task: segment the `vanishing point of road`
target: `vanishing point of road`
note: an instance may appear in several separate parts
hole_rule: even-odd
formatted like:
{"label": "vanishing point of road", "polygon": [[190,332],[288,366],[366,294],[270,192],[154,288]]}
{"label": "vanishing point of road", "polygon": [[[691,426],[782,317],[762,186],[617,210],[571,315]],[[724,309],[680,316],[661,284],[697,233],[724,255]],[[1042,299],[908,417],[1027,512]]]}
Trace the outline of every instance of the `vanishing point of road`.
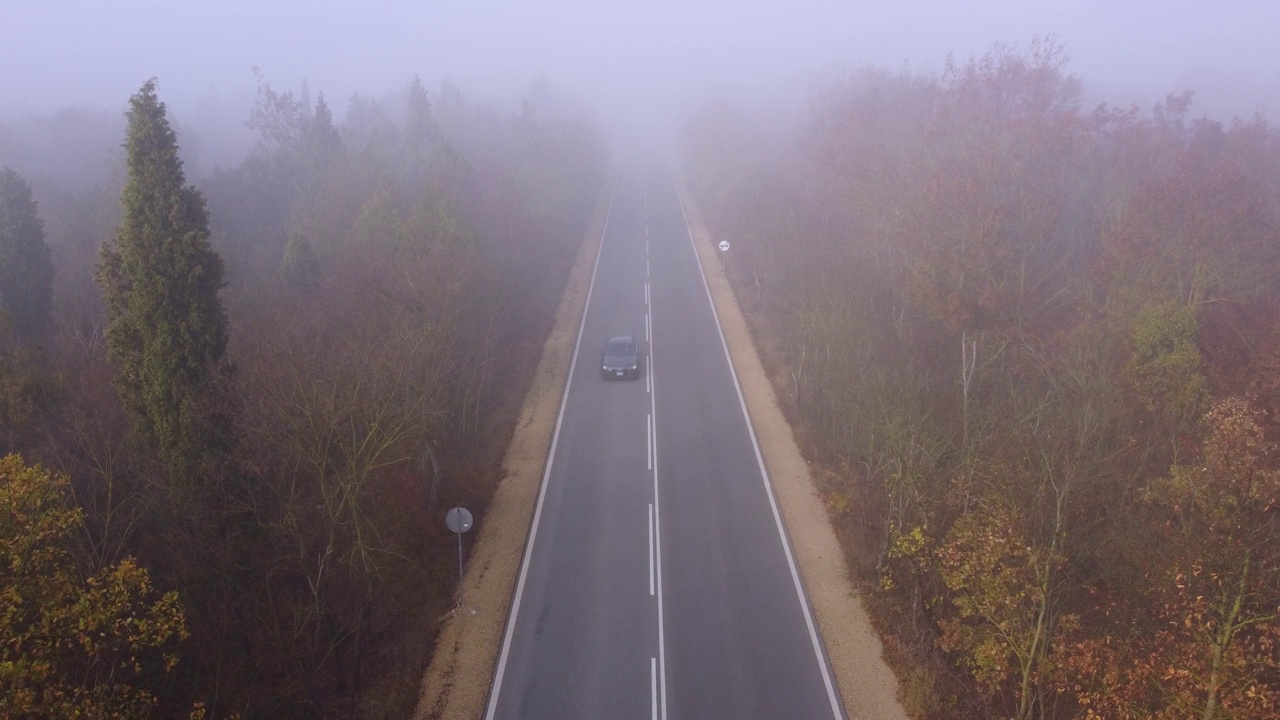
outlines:
{"label": "vanishing point of road", "polygon": [[[699,265],[683,207],[670,174],[625,166],[615,180],[601,244],[484,720],[581,720],[844,719],[843,713],[702,273],[720,271]],[[606,338],[626,333],[641,341],[642,371],[639,381],[602,381],[598,360]]]}

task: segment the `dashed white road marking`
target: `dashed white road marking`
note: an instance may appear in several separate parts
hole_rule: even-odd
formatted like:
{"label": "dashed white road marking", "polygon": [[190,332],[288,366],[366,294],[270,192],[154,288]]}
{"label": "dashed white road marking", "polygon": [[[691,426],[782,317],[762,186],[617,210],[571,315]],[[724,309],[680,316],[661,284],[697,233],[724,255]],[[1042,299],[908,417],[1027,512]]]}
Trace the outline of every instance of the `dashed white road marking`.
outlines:
{"label": "dashed white road marking", "polygon": [[649,587],[650,595],[653,596],[655,592],[654,545],[654,508],[651,502],[648,507],[649,535]]}
{"label": "dashed white road marking", "polygon": [[652,720],[658,720],[659,714],[657,678],[656,662],[656,658],[651,658],[651,694]]}
{"label": "dashed white road marking", "polygon": [[646,457],[648,470],[653,470],[653,465],[652,461],[653,455],[653,430],[652,415],[648,414],[646,421],[647,443],[647,452]]}
{"label": "dashed white road marking", "polygon": [[662,590],[662,565],[660,508],[657,453],[656,422],[656,374],[654,370],[654,351],[651,337],[652,307],[646,314],[646,336],[649,341],[649,348],[647,368],[653,390],[650,394],[651,441],[651,464],[653,475],[653,519],[654,537],[655,593],[657,600],[658,624],[658,651],[656,680],[657,696],[653,716],[654,720],[667,720],[667,696],[665,654],[664,606]]}

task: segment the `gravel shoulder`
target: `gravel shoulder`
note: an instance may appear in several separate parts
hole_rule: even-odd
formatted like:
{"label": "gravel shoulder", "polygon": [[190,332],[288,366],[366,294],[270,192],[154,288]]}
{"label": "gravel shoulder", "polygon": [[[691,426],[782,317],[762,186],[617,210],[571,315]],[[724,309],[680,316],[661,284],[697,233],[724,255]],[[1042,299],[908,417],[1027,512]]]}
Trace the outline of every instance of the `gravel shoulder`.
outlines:
{"label": "gravel shoulder", "polygon": [[[594,265],[603,232],[609,198],[604,190],[570,278],[503,463],[504,476],[483,516],[476,517],[479,537],[470,555],[462,586],[465,605],[460,601],[442,621],[433,656],[424,676],[414,720],[470,720],[483,714],[528,534]],[[807,464],[780,409],[730,285],[720,271],[712,239],[690,197],[681,189],[689,223],[808,597],[850,720],[909,720],[897,698],[898,683],[881,656],[883,650],[850,577],[841,550]]]}
{"label": "gravel shoulder", "polygon": [[850,720],[908,720],[908,716],[898,700],[898,681],[882,657],[882,643],[873,628],[847,568],[844,556],[808,465],[800,451],[754,346],[747,323],[730,285],[721,270],[715,243],[688,193],[679,188],[696,247],[775,494],[813,613]]}

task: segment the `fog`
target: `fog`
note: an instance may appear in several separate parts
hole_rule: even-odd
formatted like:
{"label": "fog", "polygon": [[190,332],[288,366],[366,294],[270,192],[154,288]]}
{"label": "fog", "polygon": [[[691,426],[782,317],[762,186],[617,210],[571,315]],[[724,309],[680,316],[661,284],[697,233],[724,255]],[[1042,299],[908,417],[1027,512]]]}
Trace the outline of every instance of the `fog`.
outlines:
{"label": "fog", "polygon": [[[1266,0],[1228,0],[1218,3],[1157,0],[1045,2],[1023,0],[856,2],[805,0],[772,3],[713,0],[605,3],[594,0],[477,0],[338,2],[332,1],[230,0],[202,3],[149,0],[50,0],[43,2],[8,1],[0,14],[0,125],[21,126],[25,117],[50,115],[72,106],[120,114],[129,95],[153,75],[177,122],[192,127],[205,155],[231,154],[252,139],[243,125],[255,91],[254,65],[275,87],[297,89],[305,78],[312,92],[323,91],[341,115],[352,92],[377,97],[401,87],[416,72],[433,92],[445,78],[472,94],[515,106],[531,79],[545,73],[555,91],[589,105],[608,128],[628,129],[670,123],[687,105],[716,94],[745,98],[799,92],[818,74],[866,64],[933,72],[952,54],[962,58],[981,53],[997,42],[1024,46],[1037,36],[1052,35],[1068,49],[1070,71],[1080,76],[1091,99],[1146,106],[1170,92],[1196,90],[1195,112],[1227,119],[1280,103],[1280,71],[1274,41],[1280,33],[1280,10]],[[202,166],[236,159],[203,157]]]}
{"label": "fog", "polygon": [[[526,473],[503,460],[516,428],[557,432],[555,388],[576,365],[567,343],[601,349],[577,318],[594,288],[611,285],[603,315],[620,332],[696,337],[692,262],[687,248],[732,240],[713,275],[741,310],[804,453],[841,556],[822,560],[866,590],[884,645],[917,717],[1111,717],[1129,713],[1276,718],[1280,588],[1280,433],[1280,0],[883,0],[663,0],[626,4],[592,0],[0,0],[0,492],[6,505],[48,508],[0,525],[0,548],[37,548],[0,594],[23,598],[24,611],[0,621],[19,687],[55,688],[40,697],[126,703],[77,716],[167,717],[405,718],[419,700],[448,717],[477,717],[421,695],[420,676],[436,648],[463,647],[437,631],[445,618],[501,623],[517,570],[483,563],[487,596],[456,584],[458,537],[438,520],[459,505],[519,540],[547,491],[538,456]],[[730,647],[727,696],[760,669],[756,638],[731,638]],[[449,698],[484,697],[485,677],[441,654]],[[661,301],[652,309],[648,259],[650,202]],[[619,266],[593,280],[607,233]],[[35,705],[11,715],[69,717],[72,711]],[[708,547],[751,539],[743,524]],[[659,178],[668,147],[677,178]],[[850,598],[843,584],[813,594]],[[551,412],[524,412],[541,395]],[[703,680],[685,671],[682,693]]]}

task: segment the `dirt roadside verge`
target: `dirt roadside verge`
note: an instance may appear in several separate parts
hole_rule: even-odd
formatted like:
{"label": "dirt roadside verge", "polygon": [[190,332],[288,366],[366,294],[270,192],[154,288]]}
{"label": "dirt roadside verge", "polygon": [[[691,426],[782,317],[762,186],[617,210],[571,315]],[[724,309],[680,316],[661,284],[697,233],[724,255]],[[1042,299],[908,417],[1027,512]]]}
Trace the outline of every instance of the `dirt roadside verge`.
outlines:
{"label": "dirt roadside verge", "polygon": [[801,454],[756,351],[748,327],[729,282],[720,269],[716,246],[689,194],[678,186],[694,241],[732,359],[808,598],[848,716],[852,720],[909,720],[898,698],[898,681],[882,657],[882,647],[849,575],[842,551],[806,462]]}
{"label": "dirt roadside verge", "polygon": [[571,273],[568,284],[556,311],[554,325],[545,345],[503,462],[503,477],[483,515],[477,518],[479,537],[469,556],[462,586],[465,605],[458,605],[444,618],[431,659],[423,679],[414,720],[474,720],[483,714],[539,490],[591,280],[591,276],[604,231],[612,187],[604,188]]}

